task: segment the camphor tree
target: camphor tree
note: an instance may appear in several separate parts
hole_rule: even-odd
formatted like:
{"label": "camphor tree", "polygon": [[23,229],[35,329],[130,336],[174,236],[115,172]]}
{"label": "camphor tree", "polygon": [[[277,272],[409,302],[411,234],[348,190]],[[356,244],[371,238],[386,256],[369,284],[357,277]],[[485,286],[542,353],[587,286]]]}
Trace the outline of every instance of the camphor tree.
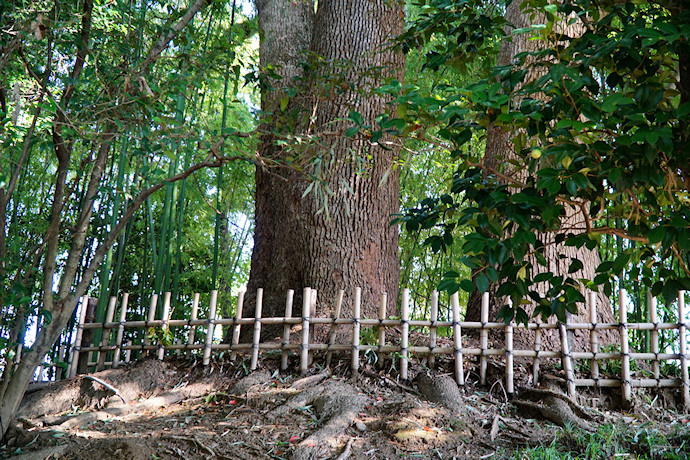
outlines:
{"label": "camphor tree", "polygon": [[[190,29],[194,18],[211,9],[208,0],[197,0],[179,11],[160,3],[110,5],[86,0],[79,2],[15,2],[0,9],[2,20],[0,67],[2,86],[21,89],[0,94],[3,150],[0,165],[0,323],[4,367],[0,389],[0,425],[4,436],[35,370],[72,317],[80,297],[87,293],[104,259],[136,212],[154,193],[205,169],[236,160],[255,162],[255,154],[238,149],[243,135],[229,130],[214,133],[205,126],[189,126],[175,116],[184,98],[178,97],[191,77],[183,71],[205,71],[226,66],[226,55],[213,46],[202,49],[206,54],[198,57],[186,52],[183,45],[196,37]],[[35,308],[38,312],[36,341],[16,364],[11,353]],[[185,165],[177,163],[177,146],[193,138],[194,154]],[[102,212],[120,197],[122,206],[110,216]],[[120,189],[110,175],[123,176],[128,185]],[[127,142],[136,146],[131,156],[125,155]],[[215,2],[214,7],[224,11],[224,2]],[[226,155],[233,146],[234,155]]]}
{"label": "camphor tree", "polygon": [[[256,168],[255,234],[245,315],[253,315],[253,296],[257,288],[264,288],[264,313],[280,317],[284,308],[286,290],[295,289],[295,313],[301,312],[301,288],[310,286],[318,291],[319,304],[333,309],[339,289],[345,289],[344,311],[351,308],[355,286],[363,288],[363,314],[376,314],[379,297],[383,291],[396,300],[399,279],[397,228],[390,225],[391,217],[399,208],[398,171],[395,166],[397,150],[388,144],[389,137],[372,138],[371,133],[385,117],[389,95],[376,93],[374,89],[392,79],[401,80],[403,55],[389,47],[393,38],[402,31],[403,7],[399,1],[369,0],[346,2],[339,0],[319,1],[316,13],[312,1],[261,0],[257,4],[261,44],[263,135],[259,151],[262,157],[281,159],[297,167],[294,171]],[[359,137],[347,131],[354,123],[370,134]]]}
{"label": "camphor tree", "polygon": [[[475,271],[474,281],[460,280],[455,272],[448,272],[440,287],[449,291],[485,292],[496,282],[498,297],[511,298],[513,307],[504,304],[497,312],[499,319],[525,322],[529,315],[522,302],[535,303],[534,314],[565,320],[568,313],[576,314],[584,301],[580,284],[612,294],[613,280],[625,273],[650,287],[653,293],[672,303],[679,290],[690,288],[689,189],[688,100],[688,11],[678,2],[621,2],[600,4],[582,0],[563,2],[527,1],[509,6],[508,11],[519,5],[522,16],[507,15],[506,21],[515,20],[512,36],[527,36],[540,45],[521,50],[495,68],[487,78],[465,87],[443,87],[436,94],[438,101],[431,105],[413,91],[401,95],[396,102],[407,105],[407,125],[421,118],[435,120],[443,126],[439,133],[452,148],[458,163],[450,193],[421,203],[401,218],[409,230],[435,226],[440,232],[429,242],[440,249],[452,243],[459,229],[464,229],[462,262]],[[417,46],[454,19],[450,40],[466,46],[448,47],[429,55],[428,65],[469,58],[461,55],[475,41],[496,35],[496,23],[474,13],[478,5],[433,1],[428,16],[411,27],[404,38],[406,46]],[[502,148],[515,152],[499,162],[462,148],[473,135],[486,136],[488,152],[494,129],[508,132],[510,145]],[[552,252],[556,245],[577,249],[596,250],[606,234],[634,241],[612,260],[584,259],[575,253]],[[597,265],[591,276],[580,276],[586,262]],[[568,27],[579,22],[582,32],[568,35]],[[552,271],[554,255],[565,272]]]}

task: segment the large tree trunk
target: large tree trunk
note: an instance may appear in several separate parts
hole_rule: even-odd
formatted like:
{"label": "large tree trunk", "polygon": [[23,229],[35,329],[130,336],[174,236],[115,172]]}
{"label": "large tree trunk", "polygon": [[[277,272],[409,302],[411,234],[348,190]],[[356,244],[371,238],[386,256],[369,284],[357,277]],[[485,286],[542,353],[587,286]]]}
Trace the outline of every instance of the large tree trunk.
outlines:
{"label": "large tree trunk", "polygon": [[[539,234],[539,239],[546,244],[544,255],[548,262],[548,268],[540,266],[535,257],[530,261],[533,267],[532,277],[543,271],[570,276],[574,279],[584,279],[593,280],[596,274],[596,269],[601,260],[597,250],[589,250],[585,247],[579,248],[554,243],[555,234]],[[513,170],[509,160],[518,158],[511,139],[515,134],[496,126],[490,126],[487,133],[485,155],[483,161],[486,171],[499,171],[522,182],[524,174],[520,171]],[[530,40],[531,34],[524,33],[512,36],[512,40],[503,39],[497,65],[508,65],[518,53],[536,51],[546,42],[539,40]],[[529,14],[524,14],[520,9],[521,1],[515,0],[508,5],[506,12],[506,20],[516,28],[523,28],[542,21],[537,17],[530,19]],[[563,228],[572,228],[573,233],[577,233],[577,229],[585,230],[584,222],[579,210],[566,205],[566,215],[562,220]],[[598,322],[615,322],[609,299],[600,291],[597,296]],[[480,321],[481,294],[474,291],[469,299],[466,316],[466,321]],[[542,350],[561,350],[561,340],[557,331],[552,329],[542,335]],[[589,330],[577,330],[570,337],[576,351],[589,350]],[[515,334],[515,348],[532,349],[534,345],[534,333]],[[492,295],[490,303],[489,318],[494,321],[499,308],[504,304],[504,300]],[[589,311],[582,304],[577,315],[570,316],[571,322],[589,322]],[[617,341],[616,334],[609,331],[600,331],[599,344],[605,345]],[[569,265],[574,258],[583,263],[583,269],[568,275]],[[568,26],[567,32],[571,37],[583,32],[577,22]],[[533,68],[526,77],[526,82],[541,77]],[[548,288],[545,283],[537,288],[543,296]],[[533,313],[533,306],[525,308],[528,314]]]}
{"label": "large tree trunk", "polygon": [[[333,194],[327,197],[327,213],[323,194],[312,192],[302,197],[309,182],[297,174],[256,169],[256,226],[245,317],[254,313],[254,295],[257,288],[264,288],[263,316],[281,316],[284,310],[286,290],[295,288],[294,315],[301,314],[301,291],[305,286],[318,290],[319,314],[329,313],[334,306],[339,288],[345,290],[344,314],[351,311],[354,288],[361,287],[363,291],[363,315],[376,316],[378,311],[378,299],[383,291],[396,300],[399,280],[397,228],[390,225],[391,215],[399,210],[398,172],[394,167],[396,151],[370,145],[367,141],[347,139],[343,136],[348,123],[337,120],[347,117],[351,109],[361,114],[365,124],[375,125],[374,117],[386,111],[386,99],[369,91],[391,77],[401,81],[404,59],[401,54],[384,48],[387,41],[402,30],[403,4],[378,0],[321,0],[312,25],[308,11],[309,5],[281,0],[258,1],[259,26],[264,38],[260,50],[262,67],[270,63],[283,77],[278,91],[264,91],[263,109],[275,114],[285,91],[293,83],[288,71],[300,76],[299,60],[307,60],[301,53],[309,48],[322,64],[314,71],[308,89],[293,103],[310,116],[298,121],[299,129],[315,136],[317,141],[308,147],[309,155],[320,159],[322,163],[320,190],[327,184]],[[264,155],[296,155],[289,147],[279,151],[272,136],[265,136],[260,149]],[[326,88],[326,77],[337,80],[336,92]],[[271,130],[280,118],[274,115]]]}

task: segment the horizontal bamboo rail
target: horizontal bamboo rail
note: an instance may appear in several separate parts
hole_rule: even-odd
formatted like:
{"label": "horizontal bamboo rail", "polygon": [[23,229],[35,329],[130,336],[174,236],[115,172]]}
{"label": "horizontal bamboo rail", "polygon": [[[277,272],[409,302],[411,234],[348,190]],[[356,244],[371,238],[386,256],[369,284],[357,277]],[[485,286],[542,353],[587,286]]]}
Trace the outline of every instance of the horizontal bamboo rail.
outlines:
{"label": "horizontal bamboo rail", "polygon": [[[454,363],[454,376],[459,385],[465,385],[465,368],[468,358],[478,359],[480,384],[487,383],[488,358],[501,360],[505,367],[505,387],[507,393],[514,393],[515,358],[531,359],[534,383],[538,382],[541,363],[546,359],[562,360],[567,392],[574,397],[576,388],[591,387],[606,388],[621,387],[624,406],[632,400],[632,388],[680,388],[685,408],[690,410],[690,381],[685,341],[686,331],[684,292],[679,293],[678,323],[657,322],[656,301],[650,300],[650,322],[631,323],[627,321],[626,295],[622,290],[619,294],[619,323],[596,323],[596,292],[586,297],[590,323],[543,323],[536,318],[527,324],[492,322],[488,319],[489,293],[483,295],[479,322],[461,321],[457,293],[451,297],[448,312],[452,320],[439,320],[438,293],[433,293],[429,319],[410,318],[410,292],[403,290],[400,319],[386,318],[387,297],[384,293],[378,306],[378,318],[361,318],[361,290],[355,292],[352,318],[341,317],[343,291],[339,292],[334,314],[330,317],[319,317],[316,313],[316,290],[305,288],[303,294],[302,317],[292,316],[294,291],[287,292],[285,317],[262,317],[262,289],[257,292],[257,303],[253,318],[242,317],[244,291],[238,296],[237,315],[232,318],[217,318],[217,290],[211,293],[207,318],[199,318],[199,294],[195,294],[190,319],[173,319],[168,316],[172,307],[169,293],[163,295],[163,318],[154,318],[158,295],[151,299],[146,320],[126,320],[128,312],[128,295],[123,296],[118,322],[114,320],[117,299],[111,298],[105,323],[85,323],[84,313],[88,298],[83,298],[69,361],[68,375],[74,376],[80,353],[92,353],[88,367],[116,367],[123,362],[129,362],[133,354],[152,354],[161,360],[168,353],[199,353],[204,365],[210,364],[212,352],[231,351],[233,359],[240,354],[250,359],[250,369],[258,368],[261,352],[280,351],[282,370],[288,369],[291,355],[298,360],[300,373],[306,373],[316,353],[324,353],[326,365],[330,366],[333,352],[351,353],[351,369],[354,374],[360,370],[362,357],[373,355],[379,364],[386,359],[398,360],[401,379],[408,379],[410,359],[424,360],[429,367],[437,365],[436,356],[448,356]],[[628,337],[629,331],[651,331],[651,352],[630,352]],[[600,351],[598,331],[618,330],[620,334],[620,351]],[[589,330],[589,351],[573,351],[566,331]],[[521,330],[534,331],[534,345],[532,349],[515,349],[513,337]],[[673,348],[659,351],[659,331],[678,330],[678,340]],[[561,350],[543,350],[542,334],[552,329],[561,338]],[[659,364],[664,361],[677,361],[680,365],[680,378],[661,377]],[[282,325],[282,334],[275,341],[261,342],[261,329],[267,325]],[[634,376],[631,370],[631,359],[651,362],[651,376]],[[84,329],[103,329],[102,342],[98,345],[81,343]],[[602,377],[602,362],[620,362],[620,378]],[[472,329],[479,330],[479,349],[463,345],[463,334]],[[489,348],[488,335],[491,330],[504,334],[504,348]],[[326,343],[313,342],[314,326],[329,326],[330,330]],[[231,343],[219,343],[214,334],[218,326],[230,326]],[[414,329],[424,329],[428,339],[427,344],[410,344],[410,332]],[[162,332],[175,328],[180,329],[175,343],[162,343]],[[336,332],[340,328],[351,331],[351,343],[336,343]],[[375,343],[363,343],[361,330],[374,327],[378,328],[377,334],[369,334]],[[576,362],[589,360],[589,375],[578,375]],[[240,343],[240,327],[252,329],[250,343]],[[438,345],[441,328],[452,340],[451,346]],[[291,331],[296,327],[302,330],[291,339]],[[391,330],[397,331],[393,340]]]}

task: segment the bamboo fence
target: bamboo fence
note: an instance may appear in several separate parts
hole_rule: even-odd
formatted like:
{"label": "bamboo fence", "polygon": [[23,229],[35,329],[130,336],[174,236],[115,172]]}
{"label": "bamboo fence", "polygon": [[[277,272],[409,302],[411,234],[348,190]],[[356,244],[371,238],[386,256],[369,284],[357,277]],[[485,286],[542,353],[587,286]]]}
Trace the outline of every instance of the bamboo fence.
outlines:
{"label": "bamboo fence", "polygon": [[[113,321],[117,305],[115,296],[109,301],[105,323],[85,323],[85,314],[88,297],[82,299],[79,319],[71,350],[67,376],[74,377],[81,353],[91,354],[88,364],[91,369],[117,368],[122,362],[130,362],[133,353],[155,355],[160,360],[167,354],[199,353],[205,366],[210,364],[213,351],[230,351],[233,359],[239,355],[249,356],[251,371],[258,367],[261,351],[280,350],[282,370],[288,369],[290,354],[299,358],[299,371],[303,374],[307,372],[316,352],[324,352],[327,367],[331,364],[333,352],[351,352],[351,371],[356,374],[360,368],[360,359],[363,353],[373,353],[381,363],[386,357],[398,361],[400,378],[408,380],[408,364],[414,355],[426,361],[427,366],[434,367],[438,355],[452,355],[455,379],[460,386],[465,384],[465,364],[469,357],[477,357],[480,384],[486,384],[489,358],[503,360],[505,367],[505,388],[508,395],[515,392],[515,358],[532,359],[533,383],[538,382],[541,362],[545,359],[560,359],[564,370],[567,393],[575,399],[577,387],[617,387],[621,389],[623,405],[629,405],[633,388],[680,388],[685,411],[690,409],[690,381],[686,351],[686,318],[684,292],[679,293],[677,307],[678,323],[659,323],[654,298],[649,301],[649,322],[631,323],[627,321],[627,296],[622,289],[619,294],[619,323],[597,323],[596,292],[588,295],[589,323],[543,323],[536,318],[525,324],[489,322],[489,296],[486,292],[482,298],[480,322],[461,321],[458,294],[450,297],[450,321],[438,321],[438,292],[432,294],[429,320],[411,319],[409,290],[403,290],[399,319],[386,318],[387,294],[382,294],[378,318],[361,318],[361,289],[356,288],[352,318],[341,318],[343,291],[339,293],[332,317],[318,317],[316,313],[317,290],[304,288],[302,317],[292,316],[294,291],[287,291],[285,317],[262,317],[263,289],[257,291],[255,314],[253,318],[242,317],[244,293],[239,294],[234,318],[221,318],[217,316],[218,291],[211,292],[207,319],[198,318],[200,294],[194,294],[190,319],[170,319],[170,293],[163,295],[162,318],[154,318],[159,297],[154,295],[150,303],[146,320],[127,321],[129,295],[123,294],[117,321]],[[631,352],[628,337],[629,330],[650,331],[651,353]],[[603,352],[599,350],[599,333],[603,330],[618,330],[620,335],[620,351]],[[568,331],[589,330],[589,351],[573,351],[568,339]],[[521,328],[533,331],[534,340],[532,349],[514,349],[514,336]],[[187,328],[186,341],[167,343],[163,340],[152,341],[151,337],[162,337],[168,328]],[[561,350],[541,350],[542,334],[553,328],[561,340]],[[261,342],[262,325],[283,325],[283,336],[277,341]],[[678,331],[674,349],[659,350],[659,332],[665,330]],[[680,368],[680,378],[665,378],[660,374],[661,361],[674,361]],[[620,361],[620,376],[602,377],[601,369],[603,360]],[[410,328],[423,328],[428,335],[428,345],[410,345]],[[82,344],[83,331],[88,329],[103,329],[101,344]],[[635,377],[631,371],[631,360],[650,361],[650,375]],[[471,329],[479,329],[479,348],[464,347],[462,335]],[[233,336],[230,343],[218,343],[214,338],[217,326],[229,326]],[[314,342],[313,328],[317,325],[330,326],[327,343]],[[488,337],[491,330],[504,331],[503,348],[490,348]],[[361,329],[378,327],[375,343],[361,343]],[[439,328],[446,328],[452,336],[452,346],[437,345]],[[351,343],[336,343],[338,328],[352,328]],[[575,375],[576,360],[588,360],[590,375]],[[253,330],[251,343],[240,343],[240,329],[243,325]],[[138,343],[124,340],[126,330],[139,330]],[[290,341],[293,326],[302,326],[298,342]],[[395,343],[389,343],[387,330],[397,329]],[[198,343],[195,339],[199,327],[204,328],[203,341]]]}

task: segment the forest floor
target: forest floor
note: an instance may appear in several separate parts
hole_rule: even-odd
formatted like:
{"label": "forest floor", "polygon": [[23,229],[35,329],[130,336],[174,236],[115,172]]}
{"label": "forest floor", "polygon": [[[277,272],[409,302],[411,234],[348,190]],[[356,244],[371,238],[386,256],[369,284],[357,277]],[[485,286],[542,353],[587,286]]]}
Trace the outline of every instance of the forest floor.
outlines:
{"label": "forest floor", "polygon": [[[518,388],[515,397],[508,398],[498,378],[492,386],[482,388],[472,382],[472,363],[468,363],[468,385],[460,389],[448,374],[430,373],[421,366],[412,366],[413,382],[399,382],[394,373],[379,369],[366,361],[355,379],[350,375],[349,362],[343,361],[330,371],[318,369],[306,378],[278,371],[279,355],[267,356],[255,372],[247,373],[247,362],[229,362],[218,356],[208,368],[182,357],[163,361],[148,359],[116,369],[49,384],[26,395],[17,424],[10,429],[0,445],[0,456],[21,459],[217,459],[418,458],[440,459],[535,458],[687,458],[690,447],[690,427],[686,418],[668,407],[668,398],[647,395],[639,398],[628,412],[583,408],[557,395],[557,391],[542,389],[530,397],[531,390]],[[436,367],[452,364],[436,362]]]}

